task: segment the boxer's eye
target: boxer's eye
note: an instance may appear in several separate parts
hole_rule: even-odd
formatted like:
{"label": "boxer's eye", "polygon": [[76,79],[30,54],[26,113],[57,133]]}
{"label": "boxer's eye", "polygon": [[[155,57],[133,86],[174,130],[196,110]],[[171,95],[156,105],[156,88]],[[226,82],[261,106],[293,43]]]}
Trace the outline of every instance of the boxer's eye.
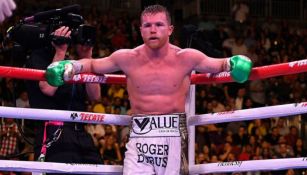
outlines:
{"label": "boxer's eye", "polygon": [[144,26],[142,27],[146,28],[151,27],[151,24],[147,23],[146,23],[142,25]]}
{"label": "boxer's eye", "polygon": [[164,26],[164,23],[160,22],[159,22],[155,24],[157,25],[155,26],[159,27]]}

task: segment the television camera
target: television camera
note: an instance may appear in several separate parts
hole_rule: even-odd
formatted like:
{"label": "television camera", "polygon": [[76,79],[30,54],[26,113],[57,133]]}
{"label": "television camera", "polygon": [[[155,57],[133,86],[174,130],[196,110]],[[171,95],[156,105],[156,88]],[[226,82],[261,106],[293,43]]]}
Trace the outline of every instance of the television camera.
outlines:
{"label": "television camera", "polygon": [[[80,5],[75,4],[75,5],[68,6],[58,9],[54,9],[37,13],[32,16],[24,18],[20,22],[13,26],[8,29],[7,33],[7,37],[14,42],[26,49],[38,49],[45,46],[50,46],[52,40],[56,44],[65,44],[63,43],[71,44],[80,44],[92,46],[95,44],[96,32],[95,28],[91,26],[84,24],[84,19],[79,13],[80,9]],[[54,36],[53,32],[61,26],[68,26],[71,31],[71,37],[69,38]]]}

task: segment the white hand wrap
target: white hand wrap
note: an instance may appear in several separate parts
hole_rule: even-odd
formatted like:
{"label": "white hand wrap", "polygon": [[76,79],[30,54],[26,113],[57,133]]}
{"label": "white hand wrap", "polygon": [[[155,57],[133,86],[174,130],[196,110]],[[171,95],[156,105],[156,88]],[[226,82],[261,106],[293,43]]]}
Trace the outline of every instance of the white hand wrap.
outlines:
{"label": "white hand wrap", "polygon": [[226,59],[223,66],[224,71],[228,71],[227,72],[231,70],[231,66],[230,61],[231,58],[226,58]]}
{"label": "white hand wrap", "polygon": [[73,67],[74,71],[75,74],[79,74],[82,70],[83,66],[80,62],[73,60],[72,59],[71,63]]}
{"label": "white hand wrap", "polygon": [[70,60],[70,64],[65,64],[65,70],[63,76],[64,80],[67,81],[71,80],[72,79],[74,75],[79,74],[81,71],[83,66],[77,61],[72,60],[71,62]]}

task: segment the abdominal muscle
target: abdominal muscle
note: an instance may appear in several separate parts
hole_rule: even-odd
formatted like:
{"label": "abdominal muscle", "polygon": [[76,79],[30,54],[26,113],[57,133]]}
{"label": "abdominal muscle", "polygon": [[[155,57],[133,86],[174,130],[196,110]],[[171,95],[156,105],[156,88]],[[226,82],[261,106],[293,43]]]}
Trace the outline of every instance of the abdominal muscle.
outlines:
{"label": "abdominal muscle", "polygon": [[188,89],[189,85],[185,86],[181,85],[181,87],[172,92],[168,91],[169,92],[164,92],[163,90],[156,92],[152,93],[154,92],[147,86],[146,87],[148,88],[144,89],[138,89],[137,90],[135,86],[130,87],[128,82],[128,90],[132,113],[135,114],[164,114],[177,113],[181,113],[185,112],[185,102]]}
{"label": "abdominal muscle", "polygon": [[175,97],[168,95],[169,96],[163,95],[147,95],[145,96],[139,97],[141,96],[135,97],[130,96],[131,106],[131,107],[133,114],[162,114],[179,113],[183,113],[185,110],[185,100],[181,97]]}

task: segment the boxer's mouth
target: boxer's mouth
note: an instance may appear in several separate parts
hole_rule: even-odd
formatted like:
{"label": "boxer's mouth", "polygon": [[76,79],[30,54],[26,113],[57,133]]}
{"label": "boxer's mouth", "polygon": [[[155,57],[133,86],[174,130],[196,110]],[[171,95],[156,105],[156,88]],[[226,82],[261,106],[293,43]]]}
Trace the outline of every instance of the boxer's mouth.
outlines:
{"label": "boxer's mouth", "polygon": [[150,37],[149,40],[156,40],[160,38],[157,37]]}

